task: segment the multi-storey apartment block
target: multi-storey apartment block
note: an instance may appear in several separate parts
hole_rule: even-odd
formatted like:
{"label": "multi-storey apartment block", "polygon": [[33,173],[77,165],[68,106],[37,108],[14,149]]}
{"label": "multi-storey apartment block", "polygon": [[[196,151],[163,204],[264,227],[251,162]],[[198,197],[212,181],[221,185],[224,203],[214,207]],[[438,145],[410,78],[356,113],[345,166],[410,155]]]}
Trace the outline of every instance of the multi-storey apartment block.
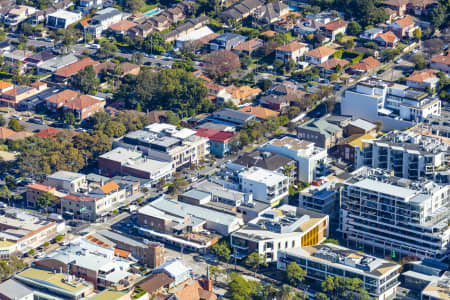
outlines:
{"label": "multi-storey apartment block", "polygon": [[414,180],[425,178],[434,179],[438,171],[447,169],[447,160],[449,145],[443,142],[440,138],[422,135],[418,133],[410,131],[398,132],[400,131],[393,131],[377,139],[371,140],[363,140],[367,147],[364,147],[356,152],[356,164],[358,168],[364,165],[376,168],[393,170],[395,176],[402,177]]}
{"label": "multi-storey apartment block", "polygon": [[340,228],[347,242],[358,248],[362,248],[383,255],[390,255],[395,258],[411,255],[421,258],[433,258],[442,260],[447,258],[450,235],[450,228],[448,224],[449,211],[449,186],[443,186],[427,180],[416,181],[395,177],[383,170],[364,167],[353,172],[351,178],[342,183],[343,187],[341,195]]}
{"label": "multi-storey apartment block", "polygon": [[277,265],[278,269],[283,270],[293,261],[306,271],[306,277],[314,281],[323,281],[329,276],[337,276],[361,279],[364,284],[364,288],[373,299],[395,299],[396,288],[399,284],[398,280],[400,265],[386,260],[363,254],[360,252],[332,244],[322,244],[318,245],[307,246],[300,248],[289,249],[278,252],[278,261]]}
{"label": "multi-storey apartment block", "polygon": [[346,90],[342,98],[342,114],[351,116],[354,118],[362,118],[373,122],[378,121],[382,121],[384,130],[399,129],[411,126],[422,121],[429,116],[434,115],[440,115],[441,111],[441,102],[438,98],[423,91],[412,89],[407,86],[373,79],[360,82],[355,86]]}

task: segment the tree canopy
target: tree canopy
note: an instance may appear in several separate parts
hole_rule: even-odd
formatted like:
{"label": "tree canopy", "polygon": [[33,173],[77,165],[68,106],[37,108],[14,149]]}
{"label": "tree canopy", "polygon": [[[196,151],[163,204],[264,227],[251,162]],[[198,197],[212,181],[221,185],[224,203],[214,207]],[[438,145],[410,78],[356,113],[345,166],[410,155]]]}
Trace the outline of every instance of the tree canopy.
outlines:
{"label": "tree canopy", "polygon": [[207,90],[202,81],[196,78],[192,73],[182,69],[167,69],[156,72],[150,69],[143,69],[137,77],[130,76],[125,79],[116,95],[116,100],[124,102],[127,107],[135,109],[139,105],[144,110],[171,110],[182,116],[193,115],[203,110],[206,103]]}
{"label": "tree canopy", "polygon": [[87,67],[82,70],[81,70],[70,79],[70,83],[72,86],[74,88],[85,94],[94,94],[99,84],[99,80],[98,80],[95,72],[93,67],[91,66],[87,66]]}

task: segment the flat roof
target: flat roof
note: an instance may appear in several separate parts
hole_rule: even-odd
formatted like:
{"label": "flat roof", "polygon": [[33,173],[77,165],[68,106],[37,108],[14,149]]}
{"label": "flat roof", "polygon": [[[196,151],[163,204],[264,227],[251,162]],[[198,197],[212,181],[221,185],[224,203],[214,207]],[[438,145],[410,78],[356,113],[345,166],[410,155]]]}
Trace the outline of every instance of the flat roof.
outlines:
{"label": "flat roof", "polygon": [[369,190],[386,194],[405,199],[408,199],[416,194],[416,191],[406,188],[374,180],[366,178],[352,185],[360,188]]}
{"label": "flat roof", "polygon": [[255,181],[262,182],[268,185],[273,185],[278,183],[283,180],[287,179],[287,177],[278,173],[260,168],[256,167],[252,167],[240,173],[239,176],[247,179]]}

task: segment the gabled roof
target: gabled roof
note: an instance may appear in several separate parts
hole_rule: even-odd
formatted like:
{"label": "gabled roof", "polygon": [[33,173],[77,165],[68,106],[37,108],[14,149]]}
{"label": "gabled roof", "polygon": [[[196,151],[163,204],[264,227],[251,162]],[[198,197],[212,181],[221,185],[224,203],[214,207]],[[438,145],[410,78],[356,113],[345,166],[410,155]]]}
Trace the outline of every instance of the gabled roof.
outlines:
{"label": "gabled roof", "polygon": [[0,89],[2,90],[6,88],[8,88],[14,86],[12,83],[0,80]]}
{"label": "gabled roof", "polygon": [[47,138],[52,136],[52,137],[56,135],[56,134],[60,132],[60,130],[55,128],[50,127],[48,128],[43,130],[39,132],[34,134],[34,136],[40,137],[43,138]]}
{"label": "gabled roof", "polygon": [[378,35],[377,38],[380,38],[387,43],[393,43],[398,40],[397,36],[391,31],[388,31],[384,33]]}
{"label": "gabled roof", "polygon": [[12,135],[16,134],[15,133],[14,131],[9,129],[5,127],[0,127],[0,139],[5,139],[11,136]]}
{"label": "gabled roof", "polygon": [[192,281],[188,283],[179,288],[175,291],[175,295],[178,300],[213,300],[217,299],[217,297],[213,292],[203,289],[203,288],[198,281]]}
{"label": "gabled roof", "polygon": [[322,27],[326,29],[326,30],[333,31],[337,30],[338,29],[348,25],[349,22],[344,20],[339,19],[339,20],[334,21],[327,24]]}
{"label": "gabled roof", "polygon": [[119,32],[126,31],[131,28],[137,25],[138,24],[128,20],[123,20],[110,26],[109,27],[110,30],[117,31]]}
{"label": "gabled roof", "polygon": [[73,99],[78,96],[79,92],[73,90],[67,89],[46,98],[45,97],[45,101],[58,104],[67,102],[68,101]]}
{"label": "gabled roof", "polygon": [[39,183],[31,183],[26,186],[26,188],[37,190],[48,193],[55,189],[54,187],[46,185]]}
{"label": "gabled roof", "polygon": [[352,69],[366,72],[372,70],[381,64],[379,61],[372,56],[370,56],[363,60],[358,63],[357,63],[350,67]]}
{"label": "gabled roof", "polygon": [[263,41],[262,40],[257,38],[252,38],[254,39],[251,39],[242,43],[241,43],[234,47],[234,50],[240,51],[244,51],[251,52],[258,48],[259,48],[263,45]]}
{"label": "gabled roof", "polygon": [[445,65],[450,65],[450,53],[445,56],[441,55],[436,55],[432,57],[431,61],[436,63],[447,64]]}
{"label": "gabled roof", "polygon": [[411,81],[418,82],[422,82],[430,78],[437,78],[436,73],[438,73],[438,71],[437,70],[429,69],[426,69],[422,70],[417,70],[413,72],[410,76],[406,78],[406,80]]}
{"label": "gabled roof", "polygon": [[91,96],[87,95],[80,95],[80,96],[64,104],[65,107],[72,110],[80,110],[85,109],[100,102],[102,102],[101,101]]}
{"label": "gabled roof", "polygon": [[76,74],[77,73],[81,70],[85,69],[88,66],[93,66],[97,64],[98,64],[98,62],[88,57],[80,60],[76,62],[64,67],[57,70],[54,74],[58,76],[65,77],[69,77]]}
{"label": "gabled roof", "polygon": [[7,95],[15,97],[19,95],[23,94],[30,91],[31,89],[35,89],[33,88],[28,86],[20,85],[22,86],[17,86],[12,89],[9,90],[3,93],[3,95]]}
{"label": "gabled roof", "polygon": [[152,294],[159,290],[160,289],[171,284],[175,280],[168,275],[165,273],[161,272],[159,273],[155,273],[144,279],[137,284],[137,286],[148,292],[146,293]]}
{"label": "gabled roof", "polygon": [[277,116],[280,114],[277,111],[262,107],[263,106],[247,106],[240,109],[239,110],[239,111],[249,113],[253,115],[257,118],[263,120],[264,120],[272,116]]}
{"label": "gabled roof", "polygon": [[293,52],[298,50],[302,48],[307,48],[307,45],[303,43],[301,43],[297,41],[293,41],[287,44],[276,48],[277,51],[289,52]]}
{"label": "gabled roof", "polygon": [[405,28],[414,24],[414,20],[409,16],[405,16],[405,17],[393,23],[394,24],[396,24],[402,28]]}
{"label": "gabled roof", "polygon": [[336,51],[337,50],[326,47],[322,46],[312,50],[304,54],[306,55],[314,57],[321,58],[329,56],[335,53]]}
{"label": "gabled roof", "polygon": [[252,88],[248,86],[240,86],[242,87],[235,88],[232,92],[232,98],[235,99],[244,99],[248,97],[258,95],[260,92],[261,94],[261,89],[257,88]]}
{"label": "gabled roof", "polygon": [[318,67],[323,68],[329,70],[335,69],[337,65],[340,65],[343,69],[347,64],[351,63],[348,61],[343,59],[337,58],[332,58],[320,64],[319,63]]}

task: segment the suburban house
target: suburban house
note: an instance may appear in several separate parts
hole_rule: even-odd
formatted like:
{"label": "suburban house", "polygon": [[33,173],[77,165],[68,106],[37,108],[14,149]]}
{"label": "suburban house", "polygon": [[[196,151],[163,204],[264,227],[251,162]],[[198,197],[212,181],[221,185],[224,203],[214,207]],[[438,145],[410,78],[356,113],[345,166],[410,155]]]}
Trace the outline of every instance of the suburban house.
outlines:
{"label": "suburban house", "polygon": [[337,66],[339,65],[342,71],[350,62],[344,59],[336,58],[332,58],[318,65],[317,66],[321,71],[323,75],[327,75],[338,72],[337,71]]}
{"label": "suburban house", "polygon": [[435,74],[439,72],[437,70],[429,69],[425,69],[423,70],[417,70],[412,74],[408,77],[406,78],[406,82],[407,86],[412,88],[419,89],[423,89],[421,90],[428,88],[433,89],[435,90],[440,79]]}
{"label": "suburban house", "polygon": [[139,37],[144,38],[154,31],[152,24],[148,23],[142,23],[128,29],[127,34],[132,37]]}
{"label": "suburban house", "polygon": [[315,65],[318,65],[323,63],[330,59],[330,56],[334,54],[336,50],[323,46],[317,48],[305,53],[305,61]]}
{"label": "suburban house", "polygon": [[90,22],[84,29],[86,32],[92,35],[92,37],[97,38],[101,37],[102,33],[110,26],[121,21],[123,17],[122,13],[116,8],[109,7],[95,13],[97,14],[92,18]]}
{"label": "suburban house", "polygon": [[339,126],[333,123],[328,121],[325,117],[317,120],[313,119],[297,127],[297,136],[299,139],[309,141],[315,143],[316,146],[323,148],[327,150],[331,148],[336,145],[343,136],[343,129]]}
{"label": "suburban house", "polygon": [[21,101],[29,97],[33,96],[37,94],[37,90],[34,88],[29,86],[21,85],[8,90],[1,94],[0,98],[0,102],[2,105],[16,107],[19,103]]}
{"label": "suburban house", "polygon": [[79,92],[73,90],[67,89],[46,98],[45,99],[46,106],[48,110],[55,113],[61,108],[62,108],[65,103],[76,98],[79,94]]}
{"label": "suburban house", "polygon": [[340,34],[344,35],[346,31],[348,23],[350,22],[343,20],[339,20],[333,21],[321,27],[321,30],[325,36],[329,38],[333,41],[334,41],[337,35]]}
{"label": "suburban house", "polygon": [[392,48],[396,47],[397,43],[399,42],[399,38],[391,31],[387,31],[387,32],[380,34],[375,38],[375,41],[379,43],[382,46]]}
{"label": "suburban house", "polygon": [[9,82],[0,80],[0,93],[3,93],[9,90],[12,90],[14,88],[14,84],[13,84]]}
{"label": "suburban house", "polygon": [[257,38],[254,38],[252,39],[239,44],[233,48],[233,51],[239,54],[242,53],[244,53],[251,56],[253,52],[263,46],[263,42],[261,39]]}
{"label": "suburban house", "polygon": [[439,70],[448,74],[450,74],[450,53],[445,56],[443,55],[437,55],[433,56],[431,60],[430,65],[431,68]]}
{"label": "suburban house", "polygon": [[123,20],[119,22],[111,25],[108,28],[110,31],[117,35],[126,35],[128,31],[129,30],[137,25],[137,23],[127,20]]}
{"label": "suburban house", "polygon": [[434,8],[438,6],[439,2],[436,0],[386,0],[381,4],[385,7],[394,11],[397,16],[404,16],[407,10],[416,15],[428,15],[432,12]]}
{"label": "suburban house", "polygon": [[277,111],[267,108],[260,106],[247,106],[240,108],[239,111],[247,113],[249,113],[255,116],[257,120],[266,120],[270,117],[277,117],[280,113]]}
{"label": "suburban house", "polygon": [[365,73],[374,71],[377,67],[381,65],[381,62],[380,62],[372,56],[370,56],[351,66],[350,68],[353,73]]}
{"label": "suburban house", "polygon": [[248,86],[244,86],[238,87],[231,85],[223,90],[219,91],[216,96],[219,103],[231,102],[235,105],[238,105],[245,101],[247,101],[256,98],[262,91],[258,88],[252,88]]}
{"label": "suburban house", "polygon": [[83,120],[95,114],[96,112],[103,111],[105,103],[98,98],[92,96],[86,95],[80,95],[74,99],[64,103],[63,108],[64,112],[72,112],[77,119]]}
{"label": "suburban house", "polygon": [[374,40],[377,36],[383,33],[383,29],[374,27],[367,29],[362,32],[359,36],[362,39],[370,40]]}
{"label": "suburban house", "polygon": [[267,95],[260,98],[260,103],[274,110],[281,112],[286,112],[291,105],[296,105],[306,94],[296,89],[295,85],[287,81],[286,81],[272,87],[267,91]]}
{"label": "suburban house", "polygon": [[70,77],[74,75],[88,66],[94,66],[98,64],[98,62],[94,60],[89,57],[87,57],[59,69],[55,72],[53,74],[55,81],[59,82],[63,82],[67,81]]}
{"label": "suburban house", "polygon": [[297,41],[293,41],[287,44],[276,48],[276,59],[279,59],[285,62],[287,62],[292,59],[296,62],[296,63],[300,61],[300,59],[308,49],[308,45]]}
{"label": "suburban house", "polygon": [[39,65],[44,63],[56,57],[51,50],[44,50],[25,58],[24,63],[25,64],[30,67],[38,67]]}
{"label": "suburban house", "polygon": [[255,11],[254,16],[257,22],[263,25],[267,25],[281,20],[281,18],[289,13],[289,6],[281,1],[274,1],[268,3]]}
{"label": "suburban house", "polygon": [[230,50],[232,49],[241,43],[243,43],[247,38],[244,36],[238,34],[227,32],[217,37],[209,42],[210,49],[213,51],[214,50],[223,49]]}
{"label": "suburban house", "polygon": [[389,25],[389,30],[391,30],[397,37],[401,39],[404,38],[410,38],[414,37],[413,33],[416,28],[418,28],[415,24],[414,20],[408,15],[401,19],[394,22]]}

